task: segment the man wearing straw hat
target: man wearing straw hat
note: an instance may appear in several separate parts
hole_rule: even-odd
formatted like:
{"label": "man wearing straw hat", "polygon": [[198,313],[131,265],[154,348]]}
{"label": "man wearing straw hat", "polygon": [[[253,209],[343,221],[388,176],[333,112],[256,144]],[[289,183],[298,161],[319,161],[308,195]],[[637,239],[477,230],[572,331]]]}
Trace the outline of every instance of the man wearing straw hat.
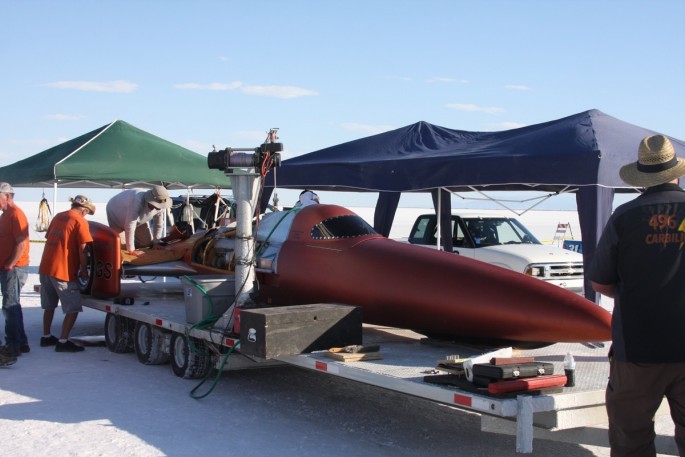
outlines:
{"label": "man wearing straw hat", "polygon": [[675,426],[674,436],[680,455],[685,456],[685,192],[678,184],[678,178],[685,175],[685,160],[676,157],[674,147],[666,136],[654,135],[643,139],[639,146],[637,162],[623,166],[619,173],[622,180],[632,186],[646,190],[637,198],[618,207],[610,218],[599,241],[589,272],[594,290],[614,299],[612,323],[612,346],[609,353],[610,374],[606,392],[606,404],[609,420],[609,438],[612,456],[655,456],[654,416],[665,395],[668,401]]}
{"label": "man wearing straw hat", "polygon": [[[55,352],[79,352],[85,349],[69,340],[69,335],[82,309],[80,289],[78,279],[87,279],[88,271],[87,244],[93,241],[85,215],[94,215],[96,208],[89,198],[83,195],[78,195],[71,199],[71,209],[57,214],[51,222],[46,233],[46,241],[39,268],[39,275],[41,286],[41,306],[43,310],[43,335],[40,340],[40,347],[55,346]],[[55,311],[60,301],[64,315],[59,339],[51,334],[51,327]]]}

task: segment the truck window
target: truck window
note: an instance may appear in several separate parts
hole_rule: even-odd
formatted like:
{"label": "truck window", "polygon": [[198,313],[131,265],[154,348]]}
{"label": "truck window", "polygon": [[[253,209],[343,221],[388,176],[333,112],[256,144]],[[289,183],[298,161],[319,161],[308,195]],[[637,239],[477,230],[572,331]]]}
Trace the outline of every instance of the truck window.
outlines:
{"label": "truck window", "polygon": [[456,222],[453,218],[452,222],[453,228],[452,226],[453,232],[453,247],[464,247],[469,245],[468,241],[465,238],[465,231],[460,222]]}
{"label": "truck window", "polygon": [[431,217],[419,217],[416,222],[411,234],[410,242],[418,240],[420,242],[424,241],[429,244],[436,244],[437,240],[435,234],[435,224],[431,223]]}
{"label": "truck window", "polygon": [[497,244],[495,235],[492,232],[493,229],[491,224],[486,225],[484,219],[466,219],[465,221],[467,229],[474,241],[476,247],[487,245]]}
{"label": "truck window", "polygon": [[466,227],[477,247],[482,246],[489,246],[501,244],[518,244],[525,243],[540,244],[538,240],[517,220],[510,218],[470,218],[465,220]]}
{"label": "truck window", "polygon": [[508,223],[501,223],[498,228],[498,238],[500,244],[515,243],[521,243],[521,237],[514,230],[512,225]]}

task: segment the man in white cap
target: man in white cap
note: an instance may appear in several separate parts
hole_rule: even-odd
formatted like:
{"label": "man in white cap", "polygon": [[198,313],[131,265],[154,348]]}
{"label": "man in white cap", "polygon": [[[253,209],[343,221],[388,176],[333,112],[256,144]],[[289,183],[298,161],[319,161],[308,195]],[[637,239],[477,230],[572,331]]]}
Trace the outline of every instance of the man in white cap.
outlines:
{"label": "man in white cap", "polygon": [[[46,240],[39,268],[41,306],[43,310],[43,335],[40,340],[40,347],[55,346],[55,352],[79,352],[84,350],[82,346],[77,345],[69,340],[69,335],[82,308],[79,279],[88,280],[88,269],[87,244],[93,241],[85,215],[94,215],[96,208],[89,198],[83,195],[78,195],[71,200],[71,209],[57,214],[50,223],[46,233]],[[60,302],[64,315],[59,339],[50,333],[55,310]]]}
{"label": "man in white cap", "polygon": [[609,436],[612,457],[625,456],[656,456],[653,418],[665,395],[668,400],[675,427],[674,435],[680,455],[685,455],[685,192],[678,184],[678,178],[685,175],[685,160],[677,157],[673,145],[666,136],[654,135],[643,139],[639,146],[637,162],[623,166],[619,173],[622,180],[632,186],[646,190],[637,198],[618,207],[611,216],[600,239],[588,273],[595,291],[614,299],[612,322],[612,346],[609,353],[610,374],[606,392],[606,404],[609,420]]}
{"label": "man in white cap", "polygon": [[0,218],[0,289],[2,293],[2,309],[5,320],[5,328],[6,346],[0,346],[0,353],[10,358],[15,357],[30,351],[23,323],[23,313],[20,303],[20,292],[28,277],[29,259],[29,233],[28,222],[24,212],[14,203],[14,190],[8,182],[0,182],[0,208],[3,212]]}
{"label": "man in white cap", "polygon": [[304,207],[312,205],[319,204],[320,203],[318,195],[312,191],[308,190],[305,190],[300,193],[298,201],[295,203],[294,207]]}
{"label": "man in white cap", "polygon": [[[142,254],[141,248],[151,247],[163,237],[165,220],[164,218],[165,212],[172,205],[172,201],[165,187],[157,185],[147,191],[134,189],[124,190],[109,200],[106,207],[108,225],[116,231],[124,234],[125,251],[132,255],[138,255]],[[154,234],[150,231],[149,221],[153,222]]]}

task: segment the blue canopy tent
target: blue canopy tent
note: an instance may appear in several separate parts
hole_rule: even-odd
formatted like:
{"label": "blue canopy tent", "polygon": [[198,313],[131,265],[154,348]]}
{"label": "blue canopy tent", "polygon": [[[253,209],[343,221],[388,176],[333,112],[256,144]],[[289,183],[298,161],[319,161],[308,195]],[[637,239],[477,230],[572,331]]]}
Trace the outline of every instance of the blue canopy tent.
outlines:
{"label": "blue canopy tent", "polygon": [[[637,192],[618,177],[619,166],[636,160],[638,144],[643,137],[659,133],[620,120],[596,110],[590,110],[560,119],[516,129],[494,132],[475,132],[455,130],[421,122],[391,131],[326,148],[284,161],[279,169],[268,177],[263,201],[267,201],[276,181],[278,187],[334,191],[379,192],[373,226],[378,232],[388,236],[401,192],[431,192],[435,203],[440,196],[443,227],[441,232],[444,247],[451,250],[451,238],[449,234],[450,192],[481,191],[544,191],[558,193],[575,192],[583,241],[584,265],[588,266],[603,228],[611,213],[614,192]],[[685,142],[671,138],[679,156],[685,157]],[[598,299],[586,281],[586,296],[592,300]]]}

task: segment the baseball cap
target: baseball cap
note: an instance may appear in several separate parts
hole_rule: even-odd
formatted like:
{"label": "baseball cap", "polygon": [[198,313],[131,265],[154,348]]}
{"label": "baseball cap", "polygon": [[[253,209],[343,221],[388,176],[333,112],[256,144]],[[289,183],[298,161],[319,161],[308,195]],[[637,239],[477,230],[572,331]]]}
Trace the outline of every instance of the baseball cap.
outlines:
{"label": "baseball cap", "polygon": [[10,184],[6,182],[0,182],[0,193],[7,193],[14,194],[14,190]]}

